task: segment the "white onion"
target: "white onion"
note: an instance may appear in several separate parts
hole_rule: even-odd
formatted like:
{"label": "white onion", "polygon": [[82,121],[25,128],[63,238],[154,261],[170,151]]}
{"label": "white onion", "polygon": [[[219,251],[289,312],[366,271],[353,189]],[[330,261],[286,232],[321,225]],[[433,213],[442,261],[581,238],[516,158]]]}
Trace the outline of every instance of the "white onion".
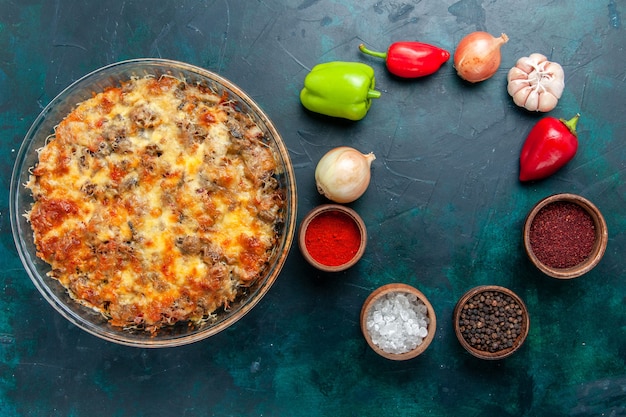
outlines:
{"label": "white onion", "polygon": [[315,178],[318,191],[327,198],[337,203],[349,203],[354,201],[364,194],[369,184],[371,176],[370,170],[372,161],[375,160],[375,155],[371,152],[366,155],[351,147],[343,146],[332,149],[323,156],[318,163],[315,172]]}

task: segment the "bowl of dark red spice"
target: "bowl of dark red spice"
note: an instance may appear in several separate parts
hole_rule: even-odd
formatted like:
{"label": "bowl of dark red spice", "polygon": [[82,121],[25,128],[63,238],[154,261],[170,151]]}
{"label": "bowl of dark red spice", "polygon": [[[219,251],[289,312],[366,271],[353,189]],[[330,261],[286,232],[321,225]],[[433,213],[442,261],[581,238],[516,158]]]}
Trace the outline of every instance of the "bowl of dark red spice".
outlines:
{"label": "bowl of dark red spice", "polygon": [[529,213],[524,224],[523,237],[526,253],[533,264],[541,271],[551,277],[562,279],[569,279],[578,277],[590,271],[599,263],[605,252],[608,240],[608,231],[606,223],[599,209],[591,202],[585,198],[575,194],[564,193],[550,196],[543,199],[534,206]]}
{"label": "bowl of dark red spice", "polygon": [[422,292],[407,284],[401,283],[391,283],[378,288],[370,294],[364,303],[360,314],[361,330],[368,344],[376,353],[385,358],[398,361],[412,359],[424,352],[433,340],[436,329],[436,317],[432,305]]}
{"label": "bowl of dark red spice", "polygon": [[460,343],[469,353],[478,358],[488,360],[496,360],[505,358],[511,355],[521,347],[527,336],[530,324],[528,311],[522,299],[512,291],[504,287],[493,285],[485,285],[473,288],[463,295],[455,307],[453,315],[453,322],[456,335]]}
{"label": "bowl of dark red spice", "polygon": [[359,215],[351,208],[337,204],[324,204],[313,209],[305,216],[300,225],[298,242],[301,253],[308,263],[320,270],[328,272],[337,272],[345,270],[353,266],[362,256],[366,248],[367,236],[365,224]]}

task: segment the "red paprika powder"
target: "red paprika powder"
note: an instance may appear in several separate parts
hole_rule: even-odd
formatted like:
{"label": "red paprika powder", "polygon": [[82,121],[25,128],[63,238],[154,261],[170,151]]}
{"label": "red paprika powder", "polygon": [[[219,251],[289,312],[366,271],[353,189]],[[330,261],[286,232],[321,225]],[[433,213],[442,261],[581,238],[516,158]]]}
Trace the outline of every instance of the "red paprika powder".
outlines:
{"label": "red paprika powder", "polygon": [[345,264],[354,258],[359,249],[361,240],[361,234],[358,226],[350,216],[344,213],[336,211],[326,211],[321,213],[312,219],[307,228],[305,234],[305,245],[307,250],[313,259],[322,264],[328,266],[337,266]]}

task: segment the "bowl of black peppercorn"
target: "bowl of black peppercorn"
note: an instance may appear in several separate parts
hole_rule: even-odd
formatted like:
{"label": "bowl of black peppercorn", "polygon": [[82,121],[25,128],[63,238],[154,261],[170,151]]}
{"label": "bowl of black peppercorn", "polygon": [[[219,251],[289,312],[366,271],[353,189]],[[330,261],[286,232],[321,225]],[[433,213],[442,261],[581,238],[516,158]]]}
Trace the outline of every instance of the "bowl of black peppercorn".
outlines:
{"label": "bowl of black peppercorn", "polygon": [[488,360],[496,360],[505,358],[511,355],[521,347],[527,336],[530,324],[528,311],[522,299],[512,291],[504,287],[492,285],[483,285],[471,289],[462,296],[455,307],[453,315],[453,322],[456,335],[460,343],[469,353],[478,358]]}

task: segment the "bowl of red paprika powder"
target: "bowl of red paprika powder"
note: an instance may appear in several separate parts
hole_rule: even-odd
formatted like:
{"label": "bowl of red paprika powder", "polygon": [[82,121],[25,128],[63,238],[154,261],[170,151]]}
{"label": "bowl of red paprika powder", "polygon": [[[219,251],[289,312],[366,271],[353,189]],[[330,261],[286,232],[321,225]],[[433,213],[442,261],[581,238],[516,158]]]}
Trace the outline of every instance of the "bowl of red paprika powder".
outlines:
{"label": "bowl of red paprika powder", "polygon": [[601,260],[605,252],[608,241],[608,230],[607,225],[599,209],[591,202],[585,198],[575,194],[563,193],[549,196],[541,200],[531,209],[525,221],[523,231],[523,239],[526,252],[532,263],[541,271],[551,277],[561,279],[569,279],[578,277],[592,270]]}
{"label": "bowl of red paprika powder", "polygon": [[325,204],[315,208],[306,215],[300,225],[298,242],[302,255],[310,264],[320,270],[328,272],[337,272],[345,270],[354,265],[362,256],[365,250],[367,238],[366,228],[362,219],[353,209],[337,204]]}

